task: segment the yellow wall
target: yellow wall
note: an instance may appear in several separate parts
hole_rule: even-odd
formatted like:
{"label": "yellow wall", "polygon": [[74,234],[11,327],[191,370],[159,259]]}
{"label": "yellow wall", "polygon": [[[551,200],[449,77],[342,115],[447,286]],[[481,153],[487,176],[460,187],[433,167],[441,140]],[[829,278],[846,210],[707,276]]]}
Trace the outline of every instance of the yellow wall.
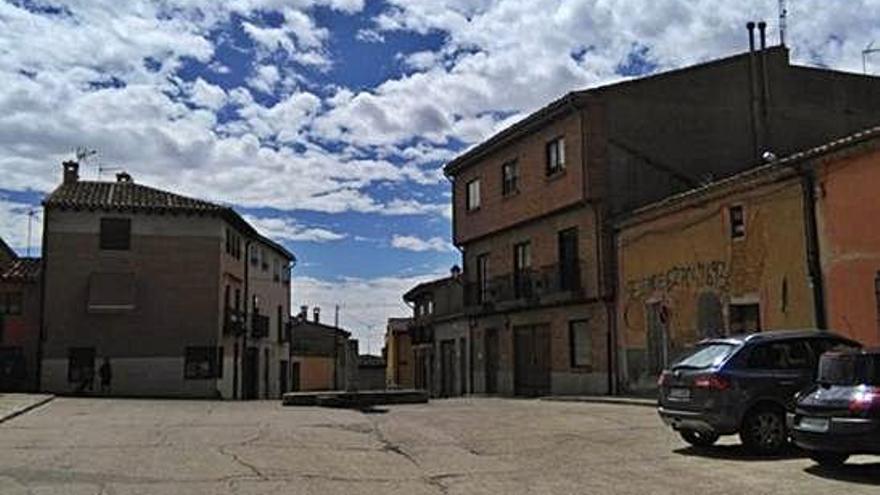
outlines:
{"label": "yellow wall", "polygon": [[[687,207],[675,209],[668,205],[640,212],[637,217],[623,223],[617,239],[619,268],[618,329],[622,376],[631,388],[648,388],[655,383],[656,377],[646,364],[646,354],[648,330],[646,305],[655,302],[665,307],[669,359],[710,332],[698,330],[698,300],[703,293],[712,293],[718,297],[721,307],[722,335],[728,331],[730,303],[759,301],[762,330],[814,326],[812,295],[807,282],[801,185],[795,177],[780,182],[752,184],[745,188],[738,182],[687,200]],[[743,204],[746,221],[745,239],[731,239],[728,207]]]}

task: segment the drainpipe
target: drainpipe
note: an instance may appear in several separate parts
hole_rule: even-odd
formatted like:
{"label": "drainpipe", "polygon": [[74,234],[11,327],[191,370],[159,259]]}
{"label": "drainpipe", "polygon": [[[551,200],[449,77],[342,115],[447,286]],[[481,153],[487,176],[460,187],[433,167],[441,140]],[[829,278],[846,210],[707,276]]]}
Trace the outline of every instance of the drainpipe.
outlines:
{"label": "drainpipe", "polygon": [[249,281],[250,249],[252,241],[245,241],[244,274],[243,309],[243,321],[242,344],[240,356],[241,366],[240,380],[241,392],[238,396],[244,400],[245,369],[244,365],[247,353],[247,335],[248,329],[250,300],[249,289]]}
{"label": "drainpipe", "polygon": [[806,170],[801,170],[803,197],[805,237],[806,244],[808,276],[813,295],[815,325],[821,330],[827,330],[827,317],[825,305],[824,283],[821,264],[820,249],[817,224],[815,184],[815,172],[813,167],[809,166]]}
{"label": "drainpipe", "polygon": [[753,158],[757,160],[760,156],[760,150],[763,144],[760,141],[761,132],[759,129],[759,119],[758,115],[759,109],[757,78],[757,65],[755,49],[755,23],[751,21],[747,23],[747,28],[749,35],[749,88],[750,110],[751,129],[753,148]]}

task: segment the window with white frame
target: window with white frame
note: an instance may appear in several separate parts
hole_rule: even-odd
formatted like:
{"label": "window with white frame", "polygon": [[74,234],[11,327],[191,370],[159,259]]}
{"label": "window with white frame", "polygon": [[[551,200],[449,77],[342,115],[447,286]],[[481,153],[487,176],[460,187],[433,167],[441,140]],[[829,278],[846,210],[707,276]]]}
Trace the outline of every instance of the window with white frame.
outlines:
{"label": "window with white frame", "polygon": [[479,208],[481,203],[480,192],[480,179],[474,179],[467,183],[466,204],[467,210],[471,211],[475,210]]}
{"label": "window with white frame", "polygon": [[546,169],[547,175],[551,175],[561,171],[565,168],[565,143],[563,137],[558,137],[548,142],[546,146]]}

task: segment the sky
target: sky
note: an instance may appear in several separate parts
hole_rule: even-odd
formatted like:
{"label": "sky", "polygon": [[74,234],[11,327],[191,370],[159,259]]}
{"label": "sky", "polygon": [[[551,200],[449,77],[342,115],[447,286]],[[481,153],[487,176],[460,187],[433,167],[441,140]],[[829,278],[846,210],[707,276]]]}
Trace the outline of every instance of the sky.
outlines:
{"label": "sky", "polygon": [[[341,324],[361,340],[361,351],[379,353],[387,317],[409,314],[400,296],[416,283],[446,274],[461,259],[451,240],[450,186],[441,167],[456,155],[567,92],[727,56],[747,49],[746,21],[766,19],[772,44],[778,41],[777,0],[429,0],[90,0],[0,0],[0,235],[20,253],[39,253],[41,199],[60,182],[60,163],[81,147],[97,152],[81,165],[82,178],[111,180],[118,170],[127,170],[137,182],[233,206],[261,231],[292,250],[299,260],[293,272],[292,307],[320,305],[328,317],[339,304]],[[788,0],[788,41],[794,63],[862,72],[862,50],[875,39],[880,46],[880,0]],[[869,71],[880,73],[880,55],[869,61]],[[28,243],[28,211],[36,211]]]}

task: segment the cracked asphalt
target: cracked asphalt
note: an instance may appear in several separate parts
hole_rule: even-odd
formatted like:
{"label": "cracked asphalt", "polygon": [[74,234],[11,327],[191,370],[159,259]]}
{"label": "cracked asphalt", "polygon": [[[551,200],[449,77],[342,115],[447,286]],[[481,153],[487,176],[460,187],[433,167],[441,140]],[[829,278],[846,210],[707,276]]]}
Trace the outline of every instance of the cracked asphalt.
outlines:
{"label": "cracked asphalt", "polygon": [[395,406],[370,413],[345,410],[283,407],[277,402],[232,402],[88,399],[61,398],[0,425],[0,494],[408,494],[677,494],[686,493],[731,494],[875,494],[880,483],[880,457],[854,457],[851,465],[832,471],[820,470],[795,450],[777,459],[756,459],[745,454],[732,438],[710,450],[693,450],[662,426],[653,409],[635,406],[478,398],[434,401],[426,405]]}

